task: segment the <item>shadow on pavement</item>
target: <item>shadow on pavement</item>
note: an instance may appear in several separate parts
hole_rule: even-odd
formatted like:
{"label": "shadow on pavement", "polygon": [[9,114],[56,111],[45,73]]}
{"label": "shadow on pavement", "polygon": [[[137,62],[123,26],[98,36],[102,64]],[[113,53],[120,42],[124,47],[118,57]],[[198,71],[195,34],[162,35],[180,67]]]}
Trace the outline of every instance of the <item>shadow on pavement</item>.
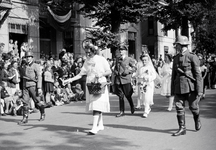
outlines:
{"label": "shadow on pavement", "polygon": [[[31,124],[27,124],[23,126],[28,128],[23,129],[25,130],[25,131],[22,136],[25,137],[26,131],[31,130],[35,128],[43,128],[42,132],[51,131],[53,138],[46,138],[40,137],[42,138],[38,139],[33,143],[34,147],[32,147],[31,142],[30,144],[28,139],[25,143],[20,143],[16,141],[13,140],[15,139],[8,140],[8,137],[5,141],[4,139],[0,141],[0,150],[10,150],[14,149],[19,150],[29,150],[34,149],[38,150],[42,149],[51,150],[85,150],[89,149],[100,150],[121,150],[123,145],[124,147],[131,146],[136,147],[136,145],[132,145],[130,141],[124,140],[126,139],[117,138],[113,136],[104,135],[99,133],[96,135],[87,135],[88,129],[80,127],[70,126],[59,125]],[[11,135],[5,134],[1,134],[1,137],[8,136],[14,136],[14,133],[9,134]],[[64,137],[64,140],[60,142],[58,141],[58,136],[60,137]],[[21,132],[16,134],[16,135],[20,136],[21,133],[22,135],[22,130]]]}
{"label": "shadow on pavement", "polygon": [[[164,130],[160,129],[154,129],[150,127],[132,126],[123,125],[115,124],[106,124],[105,126],[111,127],[114,128],[118,128],[130,130],[139,131],[153,132],[160,133],[170,134],[171,135],[179,129],[175,128],[177,129],[168,129]],[[192,132],[196,132],[195,130],[187,129],[185,130]]]}

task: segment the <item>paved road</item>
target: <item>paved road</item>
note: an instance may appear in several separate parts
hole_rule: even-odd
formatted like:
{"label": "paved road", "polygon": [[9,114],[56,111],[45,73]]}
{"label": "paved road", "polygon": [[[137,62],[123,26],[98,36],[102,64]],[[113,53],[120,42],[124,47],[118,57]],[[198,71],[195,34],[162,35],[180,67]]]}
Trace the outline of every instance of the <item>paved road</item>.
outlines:
{"label": "paved road", "polygon": [[127,107],[126,115],[125,117],[117,118],[115,116],[118,112],[118,100],[116,96],[110,96],[111,108],[111,113],[104,114],[104,118],[105,130],[100,132],[94,136],[87,135],[87,131],[92,127],[92,115],[85,112],[85,103],[77,102],[62,106],[54,107],[46,109],[46,119],[43,123],[38,121],[39,113],[33,114],[30,115],[29,124],[22,126],[18,126],[17,122],[23,117],[19,116],[15,117],[12,116],[0,117],[0,150],[216,150],[216,90],[208,90],[207,92],[206,99],[200,102],[202,125],[202,129],[198,132],[194,132],[194,124],[192,116],[187,106],[186,120],[187,132],[186,136],[173,137],[170,135],[178,129],[175,111],[167,112],[166,109],[168,102],[166,98],[159,95],[160,94],[155,94],[154,100],[155,104],[148,118],[142,118],[142,111],[138,111],[133,115],[130,114],[128,102],[125,103]]}

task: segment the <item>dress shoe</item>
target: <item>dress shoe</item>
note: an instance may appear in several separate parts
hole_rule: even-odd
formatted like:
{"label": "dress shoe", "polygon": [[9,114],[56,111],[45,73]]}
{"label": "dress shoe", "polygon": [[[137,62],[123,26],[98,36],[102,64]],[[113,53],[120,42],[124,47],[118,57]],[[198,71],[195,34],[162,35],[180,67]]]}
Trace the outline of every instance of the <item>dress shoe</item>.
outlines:
{"label": "dress shoe", "polygon": [[167,111],[172,111],[172,108],[167,108]]}
{"label": "dress shoe", "polygon": [[8,114],[5,113],[1,114],[1,116],[8,116],[6,115]]}
{"label": "dress shoe", "polygon": [[140,110],[141,110],[141,107],[135,107],[135,111]]}
{"label": "dress shoe", "polygon": [[146,114],[145,112],[142,117],[145,118],[149,117],[148,116],[147,112]]}
{"label": "dress shoe", "polygon": [[120,117],[124,116],[124,112],[120,112],[117,116],[116,114],[116,117]]}
{"label": "dress shoe", "polygon": [[88,134],[89,135],[93,135],[97,134],[98,130],[97,129],[93,129],[89,131]]}

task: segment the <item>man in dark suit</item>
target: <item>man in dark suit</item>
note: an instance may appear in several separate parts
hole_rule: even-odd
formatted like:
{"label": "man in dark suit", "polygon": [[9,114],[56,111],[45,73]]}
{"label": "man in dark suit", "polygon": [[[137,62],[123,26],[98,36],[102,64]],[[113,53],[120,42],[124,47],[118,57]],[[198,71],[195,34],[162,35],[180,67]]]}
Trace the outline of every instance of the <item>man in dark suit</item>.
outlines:
{"label": "man in dark suit", "polygon": [[133,114],[135,110],[132,98],[133,91],[131,83],[131,77],[133,72],[136,71],[135,62],[134,60],[126,55],[127,53],[127,48],[126,46],[122,46],[119,50],[119,56],[117,59],[116,64],[114,70],[114,80],[115,92],[118,97],[119,97],[119,101],[120,113],[115,117],[119,117],[124,116],[125,107],[124,102],[124,97],[126,97],[130,105],[131,110],[131,114]]}
{"label": "man in dark suit", "polygon": [[201,124],[199,114],[199,106],[198,104],[203,91],[202,84],[202,79],[200,67],[200,63],[199,59],[195,53],[189,52],[188,48],[189,42],[187,37],[185,36],[178,36],[176,43],[175,41],[176,46],[176,50],[180,53],[175,56],[173,63],[173,66],[171,84],[171,94],[175,96],[174,101],[175,99],[175,103],[177,114],[177,118],[179,126],[179,130],[175,133],[174,132],[173,136],[177,136],[186,134],[185,119],[185,101],[188,101],[189,105],[189,109],[190,109],[193,115],[195,123],[195,130],[198,131],[201,129]]}

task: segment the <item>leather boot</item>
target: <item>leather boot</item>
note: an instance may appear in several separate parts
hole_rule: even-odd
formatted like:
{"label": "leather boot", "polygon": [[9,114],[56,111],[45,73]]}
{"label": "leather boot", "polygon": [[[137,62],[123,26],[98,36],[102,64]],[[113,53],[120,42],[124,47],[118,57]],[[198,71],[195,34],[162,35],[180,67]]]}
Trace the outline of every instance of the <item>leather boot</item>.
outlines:
{"label": "leather boot", "polygon": [[195,125],[195,130],[198,131],[200,130],[202,125],[201,126],[201,122],[200,119],[199,114],[193,114]]}
{"label": "leather boot", "polygon": [[172,136],[174,136],[185,135],[186,133],[185,120],[185,115],[182,115],[178,116],[177,114],[177,118],[179,126],[179,130],[175,133],[172,134]]}
{"label": "leather boot", "polygon": [[25,114],[24,113],[23,118],[22,120],[18,122],[18,125],[22,125],[28,123],[28,116],[29,115]]}
{"label": "leather boot", "polygon": [[40,121],[44,121],[45,119],[45,114],[43,114],[45,113],[41,114],[41,116],[39,120]]}

